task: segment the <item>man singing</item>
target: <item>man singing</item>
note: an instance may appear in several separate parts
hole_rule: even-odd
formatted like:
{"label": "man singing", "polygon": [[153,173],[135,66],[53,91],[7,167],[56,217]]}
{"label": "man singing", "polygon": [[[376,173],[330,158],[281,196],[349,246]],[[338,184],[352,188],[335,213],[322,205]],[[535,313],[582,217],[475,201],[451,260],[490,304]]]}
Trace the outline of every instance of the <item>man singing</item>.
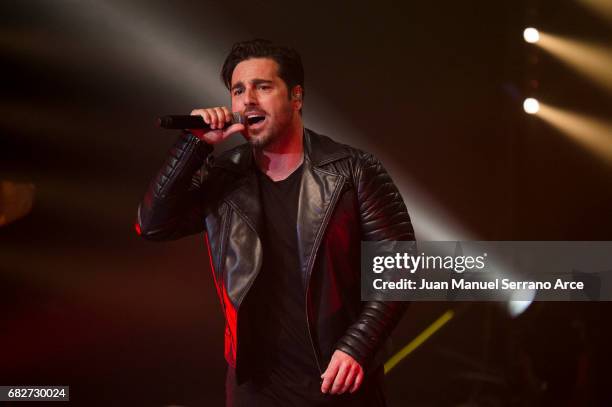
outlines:
{"label": "man singing", "polygon": [[[228,363],[226,382],[226,404],[230,406],[385,406],[382,384],[384,344],[405,310],[405,303],[376,301],[362,302],[360,296],[360,241],[415,240],[410,219],[400,194],[381,164],[371,155],[304,128],[301,113],[304,96],[304,75],[300,55],[294,50],[261,40],[236,43],[225,61],[220,75],[231,93],[231,111],[240,113],[245,121],[227,126],[233,116],[228,108],[220,107],[193,110],[191,114],[201,116],[211,130],[185,130],[171,150],[168,159],[151,184],[139,208],[138,221],[142,236],[151,240],[168,240],[199,232],[204,232],[216,287],[225,315],[225,356]],[[235,132],[241,132],[248,142],[214,157],[211,153],[214,146]]]}

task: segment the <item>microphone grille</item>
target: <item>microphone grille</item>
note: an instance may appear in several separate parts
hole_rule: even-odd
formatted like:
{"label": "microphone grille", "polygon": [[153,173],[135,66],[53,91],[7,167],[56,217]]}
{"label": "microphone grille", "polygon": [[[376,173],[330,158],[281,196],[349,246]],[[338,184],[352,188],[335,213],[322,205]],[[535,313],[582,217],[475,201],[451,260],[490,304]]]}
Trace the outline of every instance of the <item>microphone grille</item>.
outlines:
{"label": "microphone grille", "polygon": [[244,124],[245,122],[244,117],[238,112],[233,112],[232,115],[232,124],[241,123],[239,124]]}

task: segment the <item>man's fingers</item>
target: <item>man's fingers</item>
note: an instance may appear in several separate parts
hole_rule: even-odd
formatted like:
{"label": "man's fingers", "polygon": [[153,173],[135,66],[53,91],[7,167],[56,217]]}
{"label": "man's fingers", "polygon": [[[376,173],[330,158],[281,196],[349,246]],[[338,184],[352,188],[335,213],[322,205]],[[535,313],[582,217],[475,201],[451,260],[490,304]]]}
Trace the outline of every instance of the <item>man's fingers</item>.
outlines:
{"label": "man's fingers", "polygon": [[191,112],[191,115],[198,115],[202,117],[205,123],[209,125],[212,130],[222,129],[226,124],[232,120],[232,114],[228,108],[224,106],[216,107],[204,109],[196,109]]}
{"label": "man's fingers", "polygon": [[340,367],[337,374],[335,379],[330,393],[333,394],[339,394],[342,389],[344,388],[345,380],[350,370],[350,366],[345,363],[343,363]]}
{"label": "man's fingers", "polygon": [[245,126],[242,124],[237,124],[230,126],[224,130],[223,129],[227,123],[231,122],[232,115],[227,107],[221,106],[223,107],[218,107],[203,109],[196,109],[192,110],[191,115],[201,116],[204,121],[210,128],[208,129],[190,129],[193,135],[202,140],[210,144],[216,144],[222,141],[230,135],[236,132],[240,132],[245,130]]}
{"label": "man's fingers", "polygon": [[211,128],[212,129],[220,129],[224,126],[225,122],[225,115],[222,109],[218,107],[217,107],[210,109],[212,119]]}
{"label": "man's fingers", "polygon": [[323,382],[321,388],[322,393],[327,393],[329,390],[336,376],[339,367],[337,362],[332,359],[327,369],[322,376],[323,378]]}
{"label": "man's fingers", "polygon": [[232,114],[228,108],[224,106],[220,108],[223,110],[223,111],[225,115],[225,120],[226,122],[230,122],[232,119]]}
{"label": "man's fingers", "polygon": [[344,381],[343,387],[339,390],[338,394],[342,394],[349,390],[352,386],[354,383],[354,381],[360,370],[360,367],[357,365],[353,365],[348,372]]}
{"label": "man's fingers", "polygon": [[353,385],[350,390],[350,393],[353,393],[358,390],[361,385],[362,382],[364,377],[364,374],[362,369],[359,369],[359,371],[355,379],[355,381]]}
{"label": "man's fingers", "polygon": [[202,117],[205,123],[210,124],[211,120],[211,118],[209,112],[205,109],[196,109],[191,112],[191,115],[198,115]]}

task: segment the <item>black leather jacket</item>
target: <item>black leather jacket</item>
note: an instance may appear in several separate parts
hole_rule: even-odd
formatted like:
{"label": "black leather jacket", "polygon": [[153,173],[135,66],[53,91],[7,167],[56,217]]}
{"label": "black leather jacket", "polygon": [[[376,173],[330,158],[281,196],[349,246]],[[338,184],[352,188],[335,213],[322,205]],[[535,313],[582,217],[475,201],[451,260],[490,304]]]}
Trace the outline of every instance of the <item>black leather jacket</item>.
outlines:
{"label": "black leather jacket", "polygon": [[[306,319],[314,354],[320,370],[324,371],[335,349],[340,349],[353,357],[366,369],[380,366],[382,346],[408,305],[402,302],[360,301],[360,241],[398,240],[414,240],[413,228],[402,198],[386,171],[373,155],[339,143],[306,129],[304,133],[304,165],[298,207],[298,234],[299,262],[304,281],[306,304]],[[213,276],[225,315],[225,355],[228,363],[239,371],[241,356],[241,341],[248,340],[239,325],[240,306],[259,272],[263,255],[259,232],[262,226],[262,213],[251,147],[245,143],[213,159],[211,146],[200,141],[189,133],[184,133],[170,152],[168,159],[151,184],[139,208],[138,221],[142,237],[151,240],[166,240],[204,231],[210,257]]]}

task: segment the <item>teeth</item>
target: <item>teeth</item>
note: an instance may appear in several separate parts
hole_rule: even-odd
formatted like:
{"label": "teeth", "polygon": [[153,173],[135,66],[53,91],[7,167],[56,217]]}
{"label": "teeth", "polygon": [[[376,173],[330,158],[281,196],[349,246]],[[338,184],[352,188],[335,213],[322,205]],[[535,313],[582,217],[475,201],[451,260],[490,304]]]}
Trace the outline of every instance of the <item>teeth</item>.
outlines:
{"label": "teeth", "polygon": [[247,115],[247,122],[249,125],[253,125],[257,123],[259,123],[265,120],[265,115],[257,114],[253,114],[251,115]]}

